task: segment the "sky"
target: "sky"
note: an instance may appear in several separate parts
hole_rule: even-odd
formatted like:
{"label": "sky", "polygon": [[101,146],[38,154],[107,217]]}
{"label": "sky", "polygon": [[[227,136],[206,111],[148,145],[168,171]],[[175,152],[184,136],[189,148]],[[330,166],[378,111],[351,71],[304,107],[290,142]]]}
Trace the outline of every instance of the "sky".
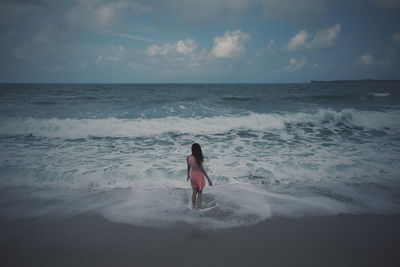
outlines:
{"label": "sky", "polygon": [[276,83],[307,82],[312,80],[361,79],[400,79],[400,0],[171,0],[155,0],[139,1],[116,0],[112,1],[98,0],[0,0],[0,82],[111,83]]}

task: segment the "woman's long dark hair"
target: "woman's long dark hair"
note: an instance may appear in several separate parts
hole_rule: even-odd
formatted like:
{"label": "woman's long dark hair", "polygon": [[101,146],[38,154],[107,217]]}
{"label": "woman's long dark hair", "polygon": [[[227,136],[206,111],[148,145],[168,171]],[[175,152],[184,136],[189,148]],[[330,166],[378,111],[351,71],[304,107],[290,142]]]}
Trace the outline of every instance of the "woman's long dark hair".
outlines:
{"label": "woman's long dark hair", "polygon": [[192,154],[195,157],[196,161],[199,165],[202,165],[204,161],[202,150],[199,144],[198,143],[194,143],[191,148]]}

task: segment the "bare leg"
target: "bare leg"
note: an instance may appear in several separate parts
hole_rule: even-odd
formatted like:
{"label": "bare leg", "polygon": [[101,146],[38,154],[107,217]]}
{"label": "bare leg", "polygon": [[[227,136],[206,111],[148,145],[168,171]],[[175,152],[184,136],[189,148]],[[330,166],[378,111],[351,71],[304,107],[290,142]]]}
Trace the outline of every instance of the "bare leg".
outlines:
{"label": "bare leg", "polygon": [[195,207],[196,207],[196,201],[197,189],[193,188],[191,189],[193,189],[192,198],[192,206]]}
{"label": "bare leg", "polygon": [[196,192],[198,192],[197,197],[197,209],[201,209],[202,207],[202,189],[200,189]]}

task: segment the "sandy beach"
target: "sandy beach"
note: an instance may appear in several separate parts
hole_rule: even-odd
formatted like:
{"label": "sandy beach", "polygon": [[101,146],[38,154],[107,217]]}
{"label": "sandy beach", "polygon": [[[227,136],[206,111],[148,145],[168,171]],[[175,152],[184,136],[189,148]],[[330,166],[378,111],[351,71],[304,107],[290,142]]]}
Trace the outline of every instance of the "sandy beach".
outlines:
{"label": "sandy beach", "polygon": [[400,215],[345,215],[322,217],[282,218],[271,218],[254,226],[220,230],[208,230],[182,225],[160,229],[133,226],[128,224],[114,223],[95,215],[80,215],[72,218],[1,219],[0,226],[0,266],[7,266],[400,266],[400,260]]}

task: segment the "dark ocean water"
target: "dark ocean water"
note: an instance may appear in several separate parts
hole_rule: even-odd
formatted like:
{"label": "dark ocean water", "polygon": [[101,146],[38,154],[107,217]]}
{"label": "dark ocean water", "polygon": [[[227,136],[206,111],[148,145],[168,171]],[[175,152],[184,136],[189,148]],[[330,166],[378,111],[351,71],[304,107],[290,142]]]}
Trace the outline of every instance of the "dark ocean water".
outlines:
{"label": "dark ocean water", "polygon": [[[253,224],[273,216],[333,215],[340,213],[400,213],[400,83],[370,83],[259,84],[0,84],[0,215],[8,217],[22,216],[27,217],[51,214],[67,216],[85,212],[98,213],[114,221],[160,226],[183,221],[208,227],[227,227]],[[201,143],[205,157],[205,166],[215,185],[204,190],[207,210],[199,213],[189,210],[190,186],[186,181],[186,158],[193,142]]]}

